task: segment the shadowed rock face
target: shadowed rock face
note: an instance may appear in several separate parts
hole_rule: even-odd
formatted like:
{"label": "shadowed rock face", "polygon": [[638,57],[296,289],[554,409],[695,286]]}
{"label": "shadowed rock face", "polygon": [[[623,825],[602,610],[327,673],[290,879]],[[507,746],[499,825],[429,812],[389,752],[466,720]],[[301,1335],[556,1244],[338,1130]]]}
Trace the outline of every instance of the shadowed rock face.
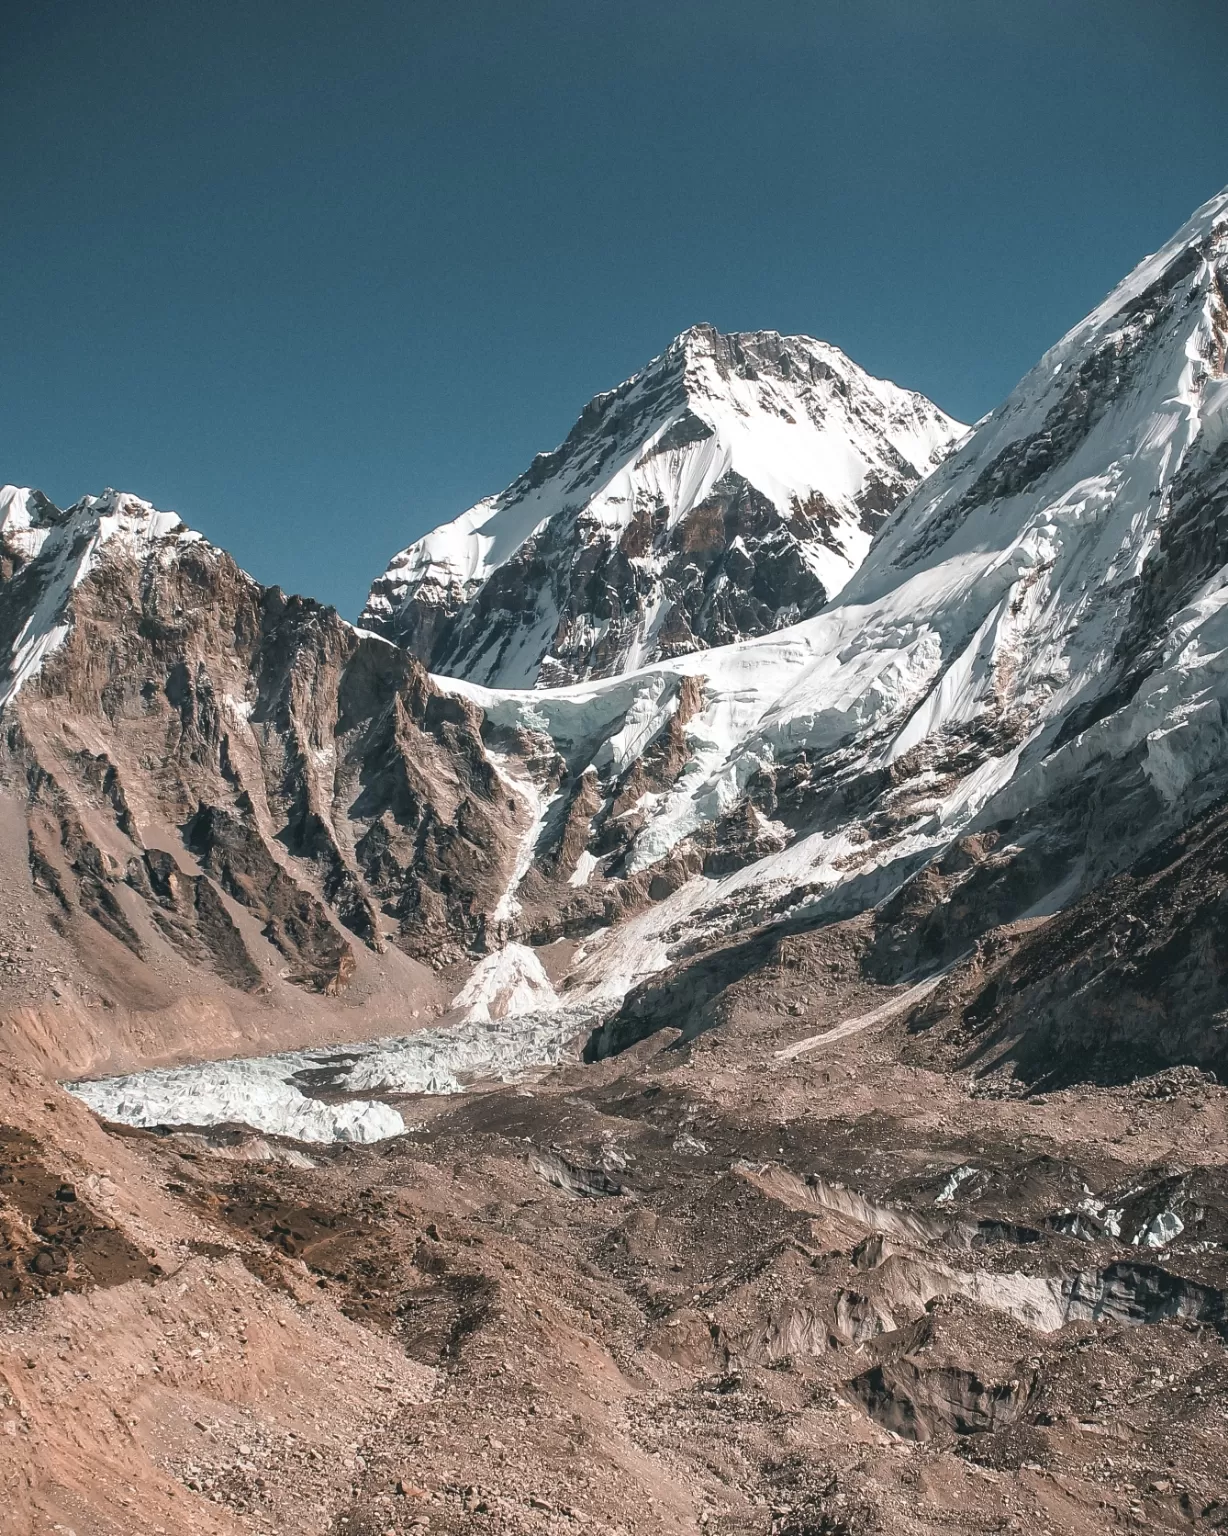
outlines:
{"label": "shadowed rock face", "polygon": [[[1080,849],[1074,834],[1035,847],[1002,851],[1005,839],[966,840],[908,882],[867,919],[858,964],[862,974],[891,982],[951,965],[947,977],[908,1014],[917,1060],[995,1072],[1008,1069],[1028,1084],[1041,1088],[1083,1081],[1119,1083],[1175,1065],[1190,1064],[1228,1081],[1228,958],[1224,938],[1228,907],[1228,812],[1222,803],[1115,877],[1029,931],[1015,932],[1009,924],[1071,866]],[[735,993],[782,969],[793,936],[819,936],[834,925],[820,916],[761,925],[738,939],[718,943],[632,990],[588,1042],[589,1060],[614,1054],[663,1029],[679,1029],[687,1040],[723,1021]]]}
{"label": "shadowed rock face", "polygon": [[924,1042],[932,1030],[935,1040],[922,1052],[957,1050],[966,1061],[988,1067],[1008,1063],[1028,1082],[1045,1085],[1082,1080],[1120,1082],[1178,1063],[1189,1063],[1228,1079],[1228,955],[1224,943],[1228,880],[1228,814],[1222,804],[1117,877],[1015,943],[978,948],[915,1013],[911,1024]]}
{"label": "shadowed rock face", "polygon": [[835,508],[812,507],[787,520],[749,481],[731,471],[720,479],[686,522],[669,527],[667,505],[644,506],[617,542],[581,521],[548,525],[488,579],[467,607],[448,617],[436,606],[412,600],[404,625],[387,631],[439,672],[457,671],[452,658],[478,650],[511,648],[526,625],[535,624],[545,602],[558,613],[549,653],[540,663],[539,686],[559,686],[585,676],[607,677],[625,669],[633,647],[643,641],[647,616],[664,591],[668,606],[644,652],[661,660],[762,633],[813,615],[828,600],[829,592],[803,555],[810,521],[824,531],[824,509],[834,527],[840,520]]}
{"label": "shadowed rock face", "polygon": [[[2,772],[29,805],[29,855],[36,880],[63,917],[84,912],[138,958],[148,958],[152,929],[185,957],[245,991],[261,988],[260,954],[252,954],[253,928],[236,920],[243,909],[277,952],[284,977],[306,989],[339,993],[353,975],[355,943],[379,950],[389,938],[414,955],[476,945],[509,876],[523,810],[495,773],[481,740],[481,715],[472,705],[438,694],[419,663],[399,649],[353,631],[333,610],[257,585],[224,554],[180,530],[134,544],[115,538],[102,547],[63,611],[68,633],[5,711]],[[6,627],[18,633],[38,597],[39,560],[20,569],[0,595]]]}

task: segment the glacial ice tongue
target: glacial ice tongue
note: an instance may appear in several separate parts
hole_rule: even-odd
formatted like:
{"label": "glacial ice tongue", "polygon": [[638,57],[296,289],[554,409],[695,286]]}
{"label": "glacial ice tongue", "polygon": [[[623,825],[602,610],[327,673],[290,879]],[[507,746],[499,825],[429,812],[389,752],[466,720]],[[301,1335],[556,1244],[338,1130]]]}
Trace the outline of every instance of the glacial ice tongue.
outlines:
{"label": "glacial ice tongue", "polygon": [[69,1090],[103,1118],[135,1126],[175,1125],[201,1127],[233,1123],[307,1142],[374,1142],[404,1133],[407,1125],[398,1109],[378,1099],[339,1097],[352,1094],[453,1094],[478,1081],[512,1081],[536,1069],[559,1064],[572,1040],[592,1026],[592,1009],[557,1007],[508,1013],[508,1022],[480,1016],[491,1000],[490,989],[460,1024],[423,1030],[409,1036],[253,1058],[237,1058],[68,1084]]}
{"label": "glacial ice tongue", "polygon": [[360,1100],[331,1104],[305,1095],[291,1080],[297,1072],[314,1068],[318,1061],[307,1053],[291,1053],[280,1056],[212,1062],[69,1084],[69,1090],[103,1118],[132,1126],[178,1125],[200,1127],[237,1123],[258,1131],[316,1143],[339,1141],[369,1143],[403,1133],[406,1125],[398,1111],[383,1102]]}
{"label": "glacial ice tongue", "polygon": [[521,1016],[557,1005],[558,999],[542,965],[535,952],[526,945],[510,944],[480,960],[452,1005],[463,1010],[466,1022],[477,1023]]}

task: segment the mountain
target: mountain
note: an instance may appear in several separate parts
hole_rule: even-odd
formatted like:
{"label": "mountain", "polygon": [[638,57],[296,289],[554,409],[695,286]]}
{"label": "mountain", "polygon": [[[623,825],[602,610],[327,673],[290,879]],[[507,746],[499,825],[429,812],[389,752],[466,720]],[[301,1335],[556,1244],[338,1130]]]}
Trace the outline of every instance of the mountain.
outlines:
{"label": "mountain", "polygon": [[[565,688],[505,692],[427,673],[406,650],[247,578],[220,552],[132,497],[89,499],[63,515],[35,496],[9,492],[4,621],[10,654],[4,776],[29,803],[31,857],[57,901],[89,914],[137,956],[155,947],[124,915],[138,893],[165,946],[169,907],[150,858],[167,854],[208,904],[220,893],[262,921],[263,952],[244,932],[247,960],[198,915],[175,917],[180,952],[255,981],[281,955],[279,983],[343,993],[354,955],[392,950],[444,966],[454,998],[476,957],[493,995],[532,995],[559,1015],[538,1039],[554,1051],[577,1006],[600,1020],[589,1050],[600,1055],[673,1018],[691,1032],[712,1016],[703,966],[728,967],[728,935],[873,915],[866,972],[887,983],[955,962],[990,932],[1076,904],[1211,810],[1228,789],[1221,671],[1228,450],[1224,287],[1228,198],[1218,197],[1049,352],[1013,392],[903,503],[845,588],[813,618],[770,634]],[[597,416],[651,411],[642,381]],[[536,949],[572,946],[548,979],[529,964]],[[1202,1037],[1208,1066],[1219,1063],[1218,1035]]]}
{"label": "mountain", "polygon": [[[705,676],[689,774],[651,810],[629,848],[630,863],[680,855],[709,825],[752,815],[784,845],[705,892],[701,915],[661,914],[673,944],[692,947],[717,912],[807,923],[872,911],[874,938],[864,964],[890,981],[952,963],[1009,923],[1036,921],[1088,899],[1120,875],[1151,888],[1162,846],[1212,813],[1228,790],[1224,602],[1228,587],[1228,288],[1228,196],[1221,194],[1052,349],[968,441],[904,504],[835,604],[786,636],[727,650]],[[1156,973],[1131,1006],[1141,1017],[1129,1027],[1143,1059],[1193,1059],[1220,1072],[1228,1066],[1228,1043],[1201,1011],[1220,984],[1218,966],[1204,948],[1199,1005]],[[1084,987],[1092,950],[1081,965],[1069,964],[1047,1010],[1064,1009],[1065,1024],[1050,1037],[1081,1044],[1046,1071],[1079,1074],[1115,1057],[1122,1071],[1122,993],[1110,986],[1093,1011]],[[672,1006],[650,984],[606,1034],[605,1045],[669,1020],[700,1027],[696,977],[683,970],[665,982]],[[986,988],[982,1026],[998,1019],[1008,1035],[1042,1028],[1041,1019]],[[1124,983],[1142,928],[1115,940]],[[602,959],[617,971],[615,937]]]}
{"label": "mountain", "polygon": [[404,647],[252,578],[172,514],[113,491],[61,511],[33,490],[0,489],[0,1330],[3,1529],[181,1536],[433,1530],[827,1533],[1216,1528],[1223,1521],[1228,1259],[1228,192],[1224,192],[1067,335],[898,508],[842,591],[806,621],[610,676],[523,692],[433,675]]}
{"label": "mountain", "polygon": [[[345,624],[332,609],[261,586],[175,516],[113,491],[61,511],[39,494],[7,486],[0,494],[0,567],[9,574],[0,591],[1,781],[24,830],[10,822],[1,941],[38,951],[40,959],[10,978],[22,1007],[46,1009],[51,984],[57,1003],[25,1042],[33,1058],[67,1071],[239,1044],[377,1031],[404,1016],[403,997],[412,995],[429,1015],[443,1004],[434,972],[476,946],[511,874],[528,813],[480,739],[481,714],[460,698],[440,693],[409,653]],[[135,1044],[151,1013],[162,1019],[154,1039]],[[112,1022],[101,1038],[87,1018],[100,1007]]]}
{"label": "mountain", "polygon": [[923,397],[867,375],[833,345],[769,331],[723,335],[703,324],[686,331],[640,373],[589,402],[568,438],[506,488],[403,550],[373,586],[359,623],[403,645],[437,672],[500,688],[547,687],[629,671],[648,663],[778,629],[815,613],[846,584],[891,510],[943,457],[965,429]]}

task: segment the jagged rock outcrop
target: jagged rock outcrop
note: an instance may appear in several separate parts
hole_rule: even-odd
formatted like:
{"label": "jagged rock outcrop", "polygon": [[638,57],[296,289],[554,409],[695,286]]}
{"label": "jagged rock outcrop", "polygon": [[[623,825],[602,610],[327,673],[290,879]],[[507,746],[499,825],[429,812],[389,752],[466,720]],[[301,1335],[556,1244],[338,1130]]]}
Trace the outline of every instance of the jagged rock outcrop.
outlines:
{"label": "jagged rock outcrop", "polygon": [[2,531],[8,577],[0,598],[11,663],[4,684],[2,777],[29,806],[29,855],[37,882],[62,914],[84,912],[137,958],[149,959],[157,938],[243,991],[262,987],[262,961],[238,912],[248,912],[280,958],[280,975],[311,991],[340,992],[353,974],[355,943],[378,951],[389,941],[434,962],[483,943],[484,927],[509,878],[523,818],[522,802],[501,779],[482,743],[480,710],[438,690],[407,652],[354,630],[328,608],[254,583],[228,556],[138,499],[107,493],[61,513],[43,498],[5,493],[12,523]]}
{"label": "jagged rock outcrop", "polygon": [[503,687],[546,687],[624,672],[639,665],[765,633],[813,614],[846,583],[890,511],[942,458],[965,430],[922,396],[868,376],[834,346],[768,331],[723,335],[703,324],[684,333],[642,372],[591,401],[563,445],[542,455],[511,486],[403,550],[373,586],[360,622],[406,646],[437,672]]}

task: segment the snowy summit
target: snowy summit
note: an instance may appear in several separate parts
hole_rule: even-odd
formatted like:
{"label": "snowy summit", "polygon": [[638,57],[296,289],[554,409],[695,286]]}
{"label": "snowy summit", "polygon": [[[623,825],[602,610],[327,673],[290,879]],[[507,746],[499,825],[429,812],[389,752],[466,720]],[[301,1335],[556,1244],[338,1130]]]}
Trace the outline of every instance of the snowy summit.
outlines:
{"label": "snowy summit", "polygon": [[621,673],[645,664],[774,630],[812,615],[837,594],[858,567],[889,511],[941,461],[966,430],[924,397],[866,374],[833,345],[769,331],[724,335],[702,324],[685,332],[642,371],[590,402],[562,446],[540,455],[512,485],[401,551],[373,586],[360,623],[408,647],[434,671],[492,687],[546,687]]}

